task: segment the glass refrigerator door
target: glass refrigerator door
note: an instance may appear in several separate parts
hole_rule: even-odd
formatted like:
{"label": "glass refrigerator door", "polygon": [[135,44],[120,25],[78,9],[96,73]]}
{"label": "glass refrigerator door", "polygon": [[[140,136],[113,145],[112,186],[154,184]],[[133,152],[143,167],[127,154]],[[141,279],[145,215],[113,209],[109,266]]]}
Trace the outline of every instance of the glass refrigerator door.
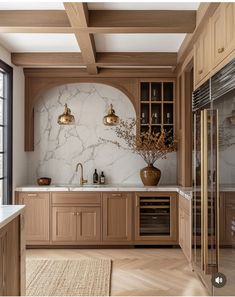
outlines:
{"label": "glass refrigerator door", "polygon": [[[204,275],[210,275],[212,273],[217,271],[218,262],[217,229],[217,179],[216,175],[217,169],[217,130],[217,111],[209,109],[205,109],[197,112],[194,115],[194,186],[193,209],[193,235],[194,257],[194,262],[198,268],[200,268]],[[208,282],[210,287],[210,277],[208,276]]]}
{"label": "glass refrigerator door", "polygon": [[213,102],[213,109],[218,109],[219,135],[219,157],[220,171],[219,169],[220,191],[219,196],[220,202],[219,209],[220,213],[219,220],[220,229],[219,250],[219,272],[223,273],[227,278],[227,282],[223,288],[214,288],[214,295],[226,296],[235,295],[235,90],[233,89]]}

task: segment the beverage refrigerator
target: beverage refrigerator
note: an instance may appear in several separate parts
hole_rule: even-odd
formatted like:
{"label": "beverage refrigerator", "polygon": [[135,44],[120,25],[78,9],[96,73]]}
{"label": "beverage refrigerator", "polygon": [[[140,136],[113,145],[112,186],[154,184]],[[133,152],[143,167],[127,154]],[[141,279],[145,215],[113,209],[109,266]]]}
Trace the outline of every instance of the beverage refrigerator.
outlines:
{"label": "beverage refrigerator", "polygon": [[[205,285],[211,295],[224,296],[235,295],[235,59],[193,92],[193,198],[192,202],[193,216],[193,242],[192,246],[193,264],[193,268]],[[213,275],[218,272],[223,273],[227,280],[225,285],[220,288],[216,288],[211,281]]]}

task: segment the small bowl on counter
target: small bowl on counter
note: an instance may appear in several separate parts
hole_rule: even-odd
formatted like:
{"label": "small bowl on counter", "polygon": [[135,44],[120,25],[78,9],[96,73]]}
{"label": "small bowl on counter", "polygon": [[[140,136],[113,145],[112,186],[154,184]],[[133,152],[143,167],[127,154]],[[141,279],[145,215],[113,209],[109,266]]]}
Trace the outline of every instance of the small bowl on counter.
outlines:
{"label": "small bowl on counter", "polygon": [[51,178],[47,177],[40,177],[42,178],[38,178],[37,181],[38,185],[43,186],[49,186],[51,183]]}

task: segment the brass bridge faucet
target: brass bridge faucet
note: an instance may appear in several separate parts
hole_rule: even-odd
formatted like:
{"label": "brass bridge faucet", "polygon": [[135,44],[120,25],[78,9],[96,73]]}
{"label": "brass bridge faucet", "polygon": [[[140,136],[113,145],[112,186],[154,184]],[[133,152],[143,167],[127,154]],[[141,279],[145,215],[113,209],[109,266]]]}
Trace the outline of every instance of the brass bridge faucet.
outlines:
{"label": "brass bridge faucet", "polygon": [[83,184],[87,183],[87,179],[86,181],[83,177],[83,165],[80,163],[79,162],[76,166],[76,172],[78,172],[78,168],[80,165],[81,169],[81,174],[80,181],[80,185],[85,185]]}

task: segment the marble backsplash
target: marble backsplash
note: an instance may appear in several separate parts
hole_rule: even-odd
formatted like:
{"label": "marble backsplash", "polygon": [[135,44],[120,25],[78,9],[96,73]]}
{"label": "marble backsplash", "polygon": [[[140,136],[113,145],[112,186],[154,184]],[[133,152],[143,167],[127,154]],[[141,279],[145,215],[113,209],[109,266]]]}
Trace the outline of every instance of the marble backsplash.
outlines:
{"label": "marble backsplash", "polygon": [[[107,111],[109,104],[112,103],[117,115],[123,119],[127,119],[136,117],[135,111],[131,102],[125,94],[114,88],[103,84],[85,83],[79,83],[60,86],[54,88],[45,93],[35,108],[35,151],[28,153],[28,183],[35,184],[37,177],[44,176],[52,177],[52,184],[76,184],[79,182],[80,174],[75,172],[76,163],[81,162],[84,166],[84,176],[90,184],[95,167],[99,172],[104,171],[107,183],[117,184],[142,184],[139,175],[139,170],[145,166],[144,161],[138,156],[134,154],[127,149],[121,149],[111,143],[105,143],[99,140],[102,138],[112,140],[117,140],[113,127],[104,126],[102,120]],[[160,184],[176,184],[176,153],[170,153],[165,160],[159,160],[154,164],[161,169],[162,173]],[[71,109],[76,121],[75,125],[67,126],[59,126],[57,123],[57,118],[63,111],[65,102]]]}

